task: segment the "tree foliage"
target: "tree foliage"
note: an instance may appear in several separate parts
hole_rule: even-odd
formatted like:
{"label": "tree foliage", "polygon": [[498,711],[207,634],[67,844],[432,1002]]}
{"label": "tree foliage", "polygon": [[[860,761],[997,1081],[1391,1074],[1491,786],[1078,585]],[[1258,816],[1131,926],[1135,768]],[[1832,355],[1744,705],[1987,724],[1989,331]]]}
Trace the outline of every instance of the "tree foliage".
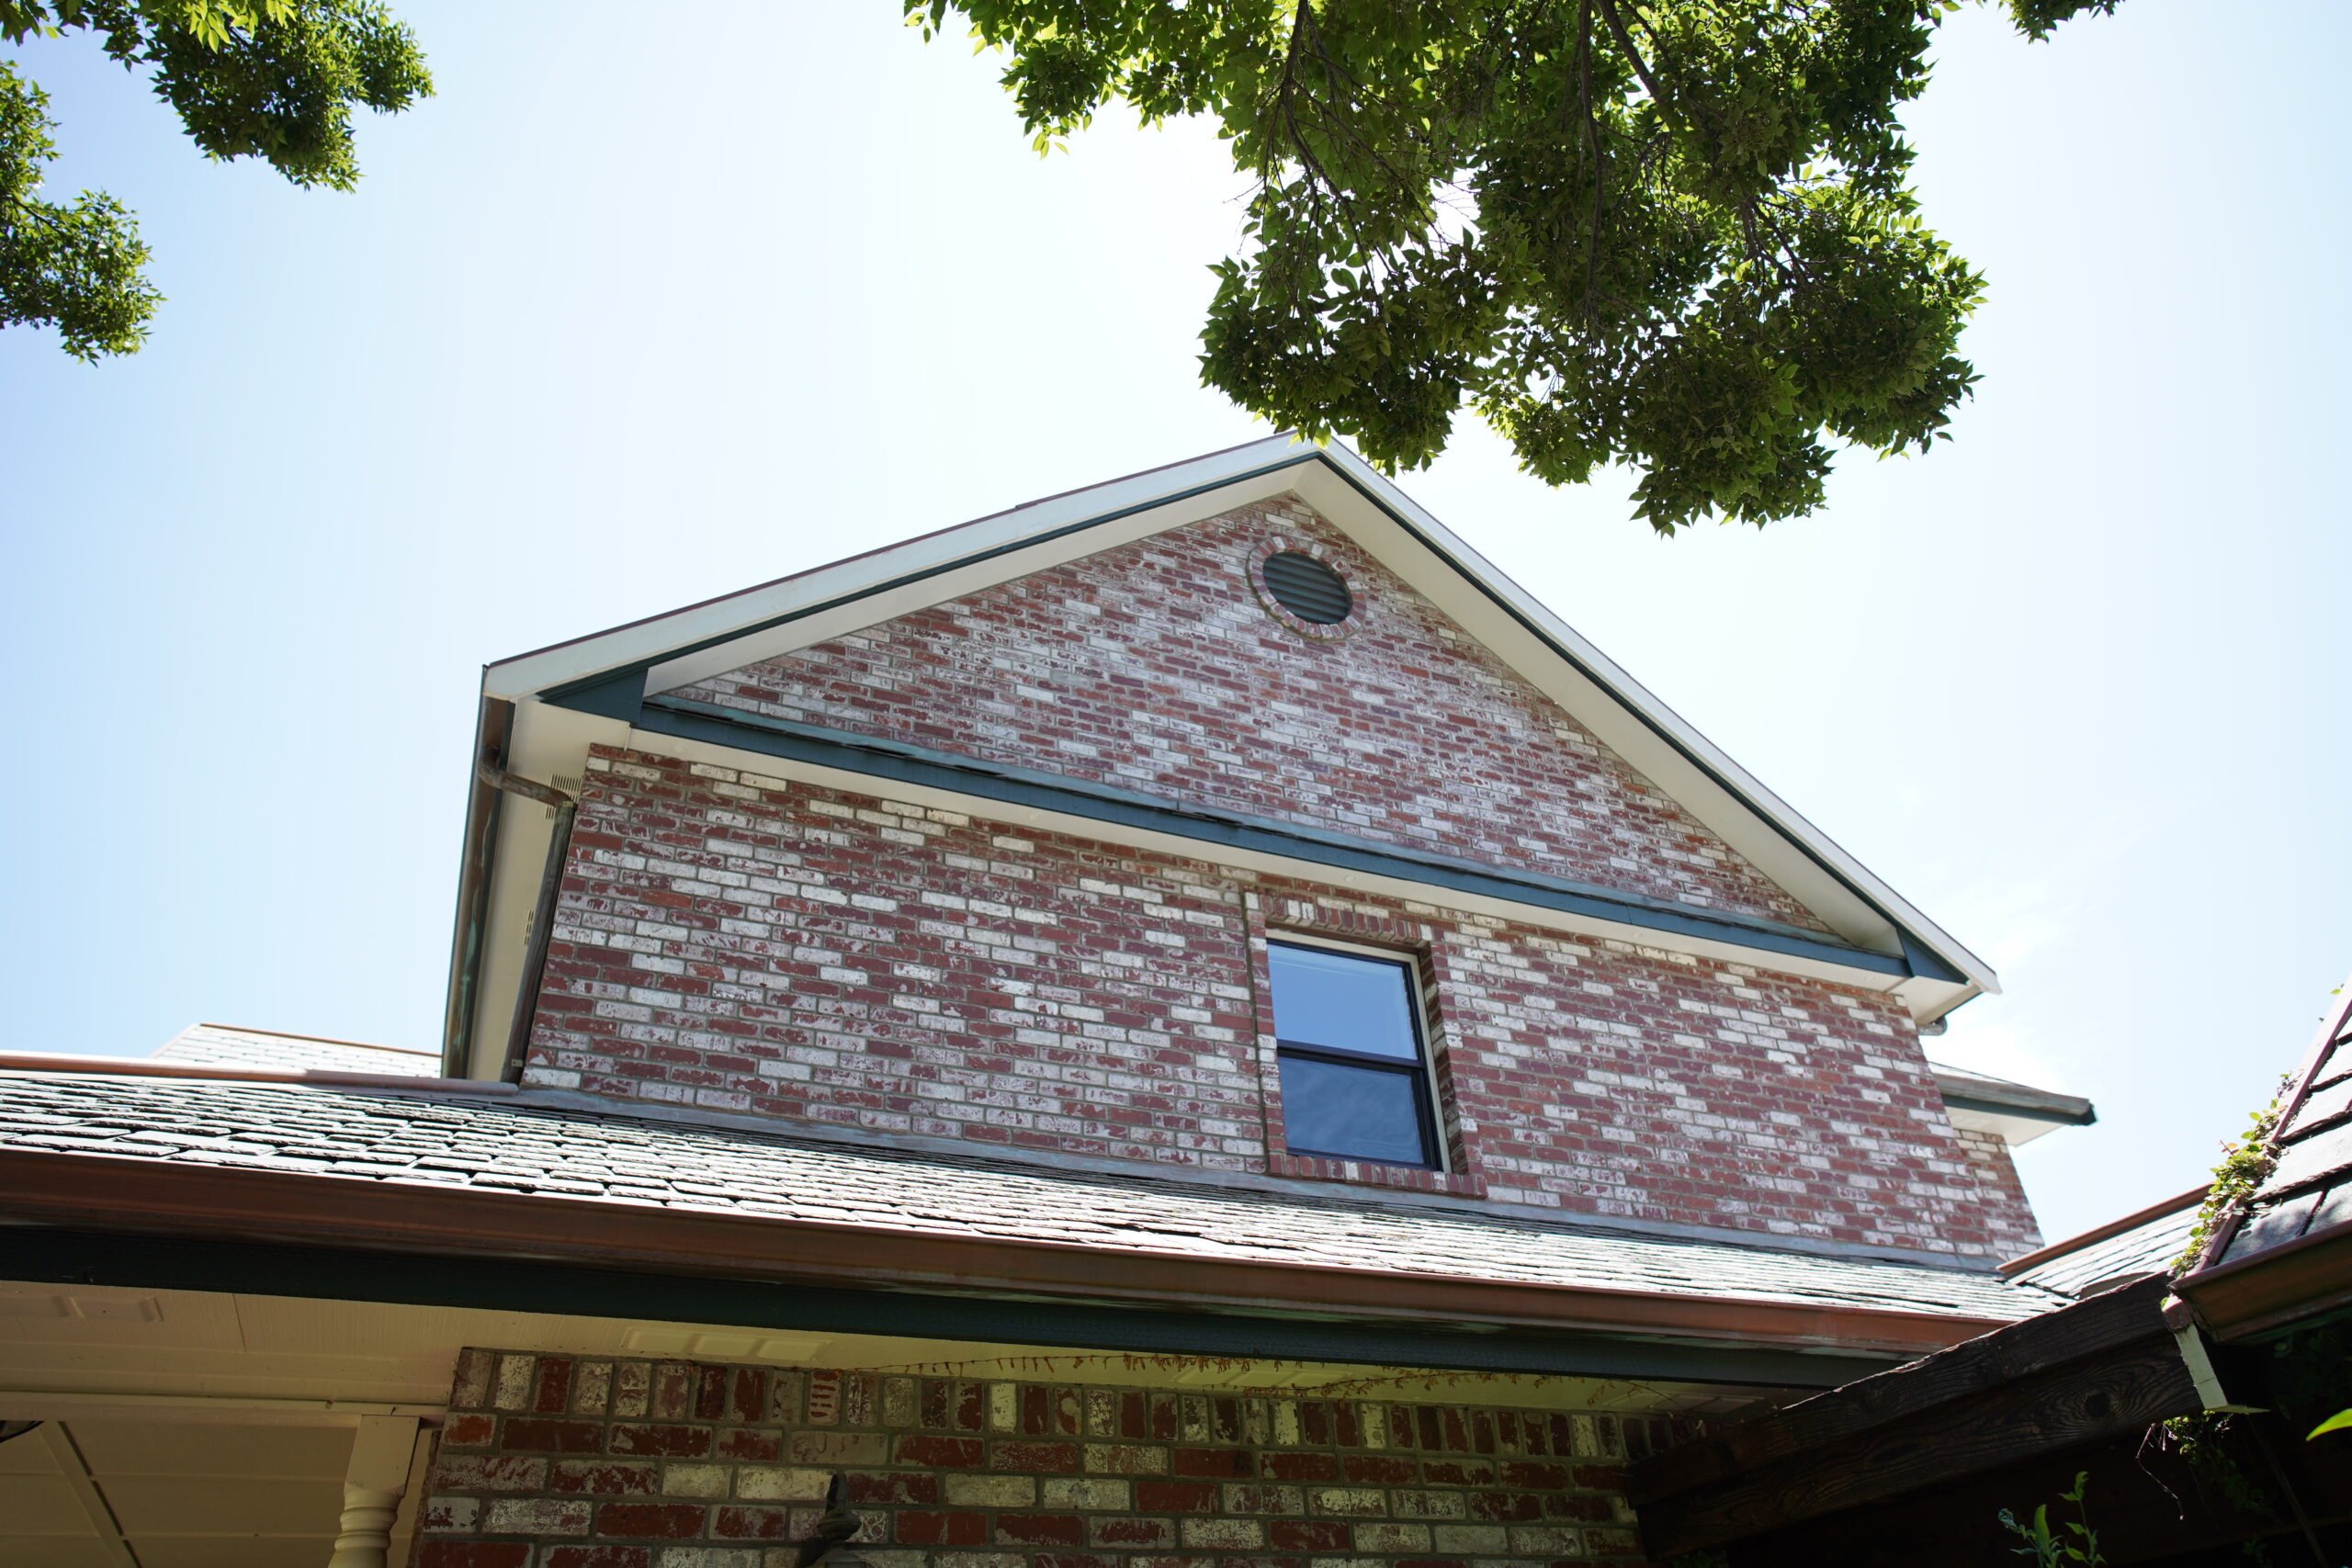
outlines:
{"label": "tree foliage", "polygon": [[[0,36],[19,46],[30,38],[88,32],[125,68],[148,72],[156,94],[175,109],[195,143],[211,159],[261,157],[297,186],[348,190],[358,178],[351,118],[356,106],[398,113],[432,90],[413,34],[375,0],[0,0]],[[41,199],[42,175],[56,152],[44,92],[0,60],[0,325],[54,324],[68,352],[86,360],[138,349],[161,297],[142,275],[149,254],[128,210],[104,193],[84,191],[70,203]]]}
{"label": "tree foliage", "polygon": [[[1579,482],[1608,461],[1638,467],[1637,512],[1663,533],[1711,514],[1762,524],[1818,506],[1835,443],[1890,455],[1929,446],[1977,378],[1956,346],[1983,280],[1919,221],[1897,110],[1926,86],[1930,39],[1951,0],[902,0],[927,35],[958,14],[979,42],[1010,55],[1003,79],[1042,151],[1119,100],[1150,121],[1211,116],[1254,184],[1241,254],[1221,263],[1204,334],[1204,378],[1252,412],[1320,437],[1342,433],[1385,468],[1424,467],[1441,451],[1465,404],[1510,440],[1524,468],[1554,485]],[[2005,0],[2017,28],[2039,39],[2067,16],[2112,10],[2116,0]]]}

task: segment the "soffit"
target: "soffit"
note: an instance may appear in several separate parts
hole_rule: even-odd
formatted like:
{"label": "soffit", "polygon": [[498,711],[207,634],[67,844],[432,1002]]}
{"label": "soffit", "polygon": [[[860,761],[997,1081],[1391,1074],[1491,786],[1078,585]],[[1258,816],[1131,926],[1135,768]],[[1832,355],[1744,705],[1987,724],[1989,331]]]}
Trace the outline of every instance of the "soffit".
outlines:
{"label": "soffit", "polygon": [[2038,1117],[2002,1111],[1984,1109],[1946,1101],[1946,1113],[1955,1127],[1997,1137],[2013,1149],[2061,1127],[2078,1124],[2072,1120]]}
{"label": "soffit", "polygon": [[[666,1359],[1148,1387],[1305,1393],[1369,1385],[1389,1402],[1446,1404],[1465,1398],[1527,1408],[1711,1413],[1756,1403],[1755,1388],[1298,1361],[1114,1353],[1074,1348],[861,1334],[785,1332],[759,1326],[183,1290],[120,1290],[0,1280],[0,1419],[67,1418],[119,1426],[132,1417],[174,1427],[228,1424],[283,1432],[346,1425],[360,1414],[393,1409],[434,1418],[446,1404],[458,1350],[470,1346],[558,1354]],[[243,1340],[226,1354],[193,1357],[163,1326],[178,1319],[240,1323]],[[100,1322],[37,1314],[17,1309],[62,1299],[139,1307]],[[253,1438],[248,1446],[281,1454],[301,1439]],[[281,1461],[258,1472],[295,1474]],[[126,1428],[124,1454],[140,1446]]]}
{"label": "soffit", "polygon": [[[42,1425],[0,1447],[0,1562],[39,1564],[43,1568],[314,1568],[333,1554],[340,1527],[350,1432],[334,1427],[300,1429],[252,1420],[226,1408],[207,1411],[203,1420],[180,1416],[171,1405],[127,1404],[97,1408],[40,1407]],[[424,1466],[421,1448],[390,1532],[393,1560],[405,1562],[413,1535]],[[18,1396],[0,1392],[0,1404]]]}
{"label": "soffit", "polygon": [[2090,1100],[1930,1061],[1949,1116],[1957,1127],[1996,1134],[2013,1148],[2059,1127],[2094,1125],[2097,1115]]}

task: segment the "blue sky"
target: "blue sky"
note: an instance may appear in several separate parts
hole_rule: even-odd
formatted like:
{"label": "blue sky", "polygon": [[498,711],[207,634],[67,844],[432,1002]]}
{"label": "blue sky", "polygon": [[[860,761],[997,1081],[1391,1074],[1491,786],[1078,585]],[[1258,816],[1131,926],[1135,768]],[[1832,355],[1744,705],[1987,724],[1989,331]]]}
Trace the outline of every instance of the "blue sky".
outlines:
{"label": "blue sky", "polygon": [[[985,59],[901,28],[893,4],[716,4],[656,28],[642,6],[397,0],[429,51],[440,96],[363,130],[357,193],[300,193],[258,166],[207,164],[143,89],[80,40],[17,51],[57,99],[63,188],[102,185],[138,209],[168,304],[144,353],[93,369],[64,359],[47,333],[0,332],[0,629],[9,658],[1,938],[17,1047],[142,1055],[197,1018],[424,1045],[436,1034],[479,664],[1016,502],[1261,434],[1197,379],[1194,336],[1240,189],[1205,130],[1105,125],[1057,157],[1033,155]],[[1935,87],[1911,112],[1929,217],[1992,280],[1966,346],[1986,378],[1948,446],[1927,459],[1846,461],[1818,517],[1658,541],[1628,517],[1625,479],[1547,491],[1476,428],[1404,486],[2001,971],[2008,991],[1962,1012],[1939,1055],[2096,1099],[2103,1120],[2025,1150],[2022,1169],[2053,1236],[2191,1185],[2301,1050],[2352,954],[2347,547],[2335,485],[2344,414],[2346,184],[2336,72],[2352,35],[2341,4],[2133,0],[2032,48],[1973,8],[1944,29]]]}

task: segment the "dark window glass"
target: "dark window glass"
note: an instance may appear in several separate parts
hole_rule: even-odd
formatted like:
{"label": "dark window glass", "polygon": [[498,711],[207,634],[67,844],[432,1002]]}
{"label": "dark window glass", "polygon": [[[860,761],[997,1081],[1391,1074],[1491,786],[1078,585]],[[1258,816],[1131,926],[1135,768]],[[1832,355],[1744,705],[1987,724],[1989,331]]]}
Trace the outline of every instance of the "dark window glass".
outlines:
{"label": "dark window glass", "polygon": [[1410,980],[1404,964],[1276,942],[1269,951],[1287,1147],[1295,1152],[1425,1168],[1437,1167],[1433,1119]]}
{"label": "dark window glass", "polygon": [[1408,1166],[1429,1164],[1415,1083],[1405,1074],[1367,1069],[1287,1052],[1279,1057],[1286,1142],[1293,1150]]}

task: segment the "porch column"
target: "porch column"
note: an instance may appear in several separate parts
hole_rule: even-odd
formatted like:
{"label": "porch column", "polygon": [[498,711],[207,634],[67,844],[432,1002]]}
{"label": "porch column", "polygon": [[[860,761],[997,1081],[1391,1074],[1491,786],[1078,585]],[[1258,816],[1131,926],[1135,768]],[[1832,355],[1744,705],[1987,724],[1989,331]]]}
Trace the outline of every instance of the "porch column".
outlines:
{"label": "porch column", "polygon": [[360,1417],[345,1477],[341,1531],[326,1568],[386,1568],[390,1532],[408,1479],[419,1425],[415,1417],[368,1416]]}

